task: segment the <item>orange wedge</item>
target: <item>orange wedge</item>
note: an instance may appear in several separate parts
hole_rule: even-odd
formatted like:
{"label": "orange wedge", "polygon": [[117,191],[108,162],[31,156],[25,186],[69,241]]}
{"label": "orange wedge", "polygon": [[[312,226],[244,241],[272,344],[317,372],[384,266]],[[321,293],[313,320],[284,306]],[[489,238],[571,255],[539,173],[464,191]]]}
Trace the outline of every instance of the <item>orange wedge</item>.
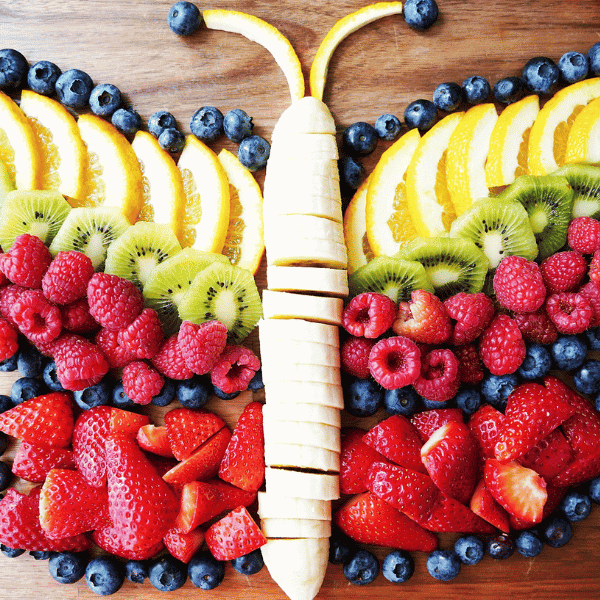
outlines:
{"label": "orange wedge", "polygon": [[569,133],[565,155],[565,163],[579,163],[600,164],[600,98],[597,98],[588,104],[576,117]]}
{"label": "orange wedge", "polygon": [[345,242],[347,247],[348,263],[348,274],[351,274],[359,268],[365,265],[375,256],[370,246],[367,235],[366,226],[366,200],[368,187],[371,175],[368,176],[363,182],[357,190],[345,210],[343,224]]}

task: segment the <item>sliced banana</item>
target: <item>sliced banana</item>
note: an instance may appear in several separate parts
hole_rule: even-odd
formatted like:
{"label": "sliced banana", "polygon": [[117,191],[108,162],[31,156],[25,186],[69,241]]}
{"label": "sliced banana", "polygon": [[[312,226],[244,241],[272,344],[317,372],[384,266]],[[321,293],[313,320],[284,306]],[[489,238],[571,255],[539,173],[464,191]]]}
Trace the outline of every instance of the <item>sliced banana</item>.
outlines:
{"label": "sliced banana", "polygon": [[331,502],[320,500],[311,500],[303,498],[277,496],[265,492],[258,492],[258,513],[261,518],[291,518],[321,520],[330,520],[332,515]]}
{"label": "sliced banana", "polygon": [[319,134],[336,134],[336,128],[334,120],[327,106],[319,100],[311,96],[306,96],[290,105],[281,115],[272,133],[272,138],[298,133]]}
{"label": "sliced banana", "polygon": [[264,417],[263,420],[264,436],[269,444],[286,444],[310,446],[324,449],[339,453],[340,451],[340,428],[318,423],[291,421],[279,421]]}
{"label": "sliced banana", "polygon": [[294,468],[311,469],[325,472],[336,473],[340,472],[340,453],[320,447],[297,444],[270,443],[265,445],[265,465],[271,467]]}
{"label": "sliced banana", "polygon": [[336,367],[340,367],[340,354],[338,349],[330,345],[311,342],[291,341],[283,340],[271,342],[266,340],[264,334],[261,340],[262,358],[271,362],[298,362],[306,364],[318,364]]}
{"label": "sliced banana", "polygon": [[273,382],[290,382],[301,381],[329,384],[336,386],[341,386],[341,374],[339,368],[320,365],[305,364],[278,362],[263,361],[262,365],[263,381],[265,384]]}
{"label": "sliced banana", "polygon": [[339,182],[339,170],[337,160],[333,159],[321,160],[312,160],[310,157],[306,158],[294,158],[274,157],[270,156],[266,169],[265,186],[267,185],[269,178],[280,181],[285,177],[289,178],[290,183],[296,183],[306,178],[318,177],[327,178]]}
{"label": "sliced banana", "polygon": [[341,386],[327,383],[306,381],[276,381],[265,383],[265,397],[268,405],[280,404],[291,409],[293,404],[307,403],[334,408],[340,410],[344,408],[343,392]]}
{"label": "sliced banana", "polygon": [[266,538],[323,538],[331,535],[331,521],[289,518],[290,519],[281,518],[269,518],[262,520],[261,524],[263,533]]}
{"label": "sliced banana", "polygon": [[[321,175],[307,175],[296,171],[295,168],[291,171],[282,167],[279,171],[273,172],[270,176],[266,177],[264,187],[264,195],[268,201],[271,197],[285,201],[285,199],[298,197],[302,198],[311,195],[317,195],[322,197],[337,200],[341,199],[339,181],[333,178],[329,174]],[[330,165],[327,161],[325,164]]]}
{"label": "sliced banana", "polygon": [[303,267],[268,265],[267,270],[267,281],[269,289],[276,291],[307,292],[343,297],[348,296],[348,275],[346,269],[335,269],[319,267]]}
{"label": "sliced banana", "polygon": [[267,245],[272,241],[276,242],[284,238],[291,236],[302,238],[310,238],[333,241],[341,244],[345,244],[344,230],[342,224],[332,220],[310,215],[282,215],[272,218],[265,219],[265,242]]}
{"label": "sliced banana", "polygon": [[285,339],[303,341],[310,341],[327,344],[332,346],[339,347],[339,331],[337,326],[298,319],[261,319],[258,324],[260,336],[263,331],[264,335],[270,339]]}
{"label": "sliced banana", "polygon": [[277,136],[272,142],[270,156],[281,158],[289,158],[300,159],[310,157],[317,158],[320,160],[330,160],[339,158],[337,142],[334,135],[322,133],[296,133],[283,136]]}
{"label": "sliced banana", "polygon": [[267,196],[264,200],[264,209],[271,218],[281,215],[310,215],[330,219],[335,221],[341,223],[343,218],[340,201],[335,199],[327,198],[317,195],[300,196],[293,191],[290,191],[287,196],[274,198],[273,196]]}
{"label": "sliced banana", "polygon": [[345,245],[333,241],[309,238],[298,238],[290,235],[287,239],[281,239],[276,242],[272,241],[267,247],[267,264],[279,266],[318,266],[327,268],[342,269],[347,268],[347,249]]}
{"label": "sliced banana", "polygon": [[343,306],[343,300],[339,298],[282,292],[278,292],[270,290],[264,290],[262,299],[263,305],[263,313],[265,318],[283,319],[296,318],[336,325],[341,325]]}
{"label": "sliced banana", "polygon": [[269,494],[321,500],[335,500],[339,498],[339,478],[337,474],[321,473],[313,473],[269,467],[265,468],[265,476],[266,488]]}
{"label": "sliced banana", "polygon": [[325,424],[335,427],[341,427],[341,417],[340,410],[335,408],[316,404],[304,403],[296,403],[292,404],[284,403],[268,403],[263,406],[263,417],[275,420],[283,420],[300,421]]}

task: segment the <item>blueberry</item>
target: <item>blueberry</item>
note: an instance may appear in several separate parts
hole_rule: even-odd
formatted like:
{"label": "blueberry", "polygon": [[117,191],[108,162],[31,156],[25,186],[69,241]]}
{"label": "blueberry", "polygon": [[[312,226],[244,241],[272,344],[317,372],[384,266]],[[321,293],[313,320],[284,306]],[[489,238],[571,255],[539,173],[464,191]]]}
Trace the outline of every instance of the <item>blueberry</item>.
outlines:
{"label": "blueberry", "polygon": [[214,107],[210,106],[205,106],[197,110],[193,115],[190,121],[190,128],[192,133],[201,140],[205,142],[215,142],[224,132],[223,124],[224,117],[221,111]]}
{"label": "blueberry", "polygon": [[212,388],[212,393],[220,399],[223,400],[230,400],[236,398],[240,393],[239,391],[235,391],[230,393],[226,393],[217,386],[213,385]]}
{"label": "blueberry", "polygon": [[161,148],[171,153],[177,153],[183,150],[185,143],[185,137],[179,130],[174,127],[168,127],[162,131],[158,137],[158,142]]}
{"label": "blueberry", "polygon": [[349,156],[344,156],[339,159],[338,166],[341,184],[348,189],[355,190],[360,186],[365,176],[365,171],[360,162]]}
{"label": "blueberry", "polygon": [[528,90],[534,93],[541,94],[548,94],[552,93],[559,79],[559,69],[555,62],[549,58],[545,57],[534,57],[527,62],[523,68],[522,73],[522,78]]}
{"label": "blueberry", "polygon": [[459,574],[461,567],[461,562],[456,552],[449,550],[435,550],[428,556],[426,565],[429,573],[432,577],[441,581],[449,581]]}
{"label": "blueberry", "polygon": [[449,408],[455,406],[455,398],[451,398],[445,401],[439,401],[429,400],[423,397],[422,396],[421,400],[424,410],[441,409]]}
{"label": "blueberry", "polygon": [[550,370],[552,366],[552,359],[549,351],[545,346],[535,343],[528,343],[526,350],[526,354],[521,366],[517,369],[517,373],[522,379],[532,381],[530,380],[540,379],[546,375]]}
{"label": "blueberry", "polygon": [[589,70],[591,75],[596,76],[600,76],[600,41],[591,46],[587,53],[587,57],[589,64]]}
{"label": "blueberry", "polygon": [[90,108],[94,114],[103,117],[110,117],[117,109],[121,107],[123,101],[120,90],[114,84],[99,84],[92,89],[89,100]]}
{"label": "blueberry", "polygon": [[187,569],[185,564],[170,555],[165,555],[156,559],[150,564],[148,572],[148,578],[151,583],[157,590],[166,592],[170,591],[174,591],[182,587],[185,583],[187,579]]}
{"label": "blueberry", "polygon": [[20,53],[13,49],[2,49],[0,52],[0,89],[7,90],[16,89],[20,86],[28,71],[29,66],[25,57]]}
{"label": "blueberry", "polygon": [[[0,456],[4,455],[8,447],[9,443],[9,439],[6,433],[2,432],[0,432]],[[11,401],[11,405],[12,407],[12,403]],[[6,396],[3,397],[7,398]]]}
{"label": "blueberry", "polygon": [[519,100],[524,96],[525,90],[525,85],[522,79],[518,77],[510,76],[512,77],[507,77],[500,80],[494,85],[493,92],[495,99],[502,104],[510,104]]}
{"label": "blueberry", "polygon": [[438,85],[435,89],[433,95],[433,102],[437,109],[446,112],[452,112],[456,110],[461,103],[463,98],[463,90],[456,82],[446,82]]}
{"label": "blueberry", "polygon": [[250,381],[248,385],[248,389],[253,392],[256,392],[264,388],[264,384],[262,376],[262,369],[259,369],[255,374]]}
{"label": "blueberry", "polygon": [[418,30],[425,30],[435,23],[438,17],[439,12],[437,4],[434,0],[407,0],[404,5],[404,18],[407,24],[412,28]]}
{"label": "blueberry", "polygon": [[462,563],[468,565],[475,565],[482,559],[485,553],[485,545],[483,541],[474,535],[466,535],[457,539],[454,545],[454,550]]}
{"label": "blueberry", "polygon": [[71,584],[77,582],[84,576],[87,563],[85,556],[79,553],[66,551],[55,553],[50,557],[48,566],[50,574],[57,582],[64,584]]}
{"label": "blueberry", "polygon": [[464,81],[463,80],[462,87],[464,97],[468,103],[473,105],[483,103],[489,96],[491,92],[491,88],[489,82],[481,76],[476,75],[470,77]]}
{"label": "blueberry", "polygon": [[85,573],[86,582],[91,591],[101,596],[114,594],[121,588],[124,582],[124,576],[121,564],[117,559],[111,556],[102,555],[91,559],[86,568]]}
{"label": "blueberry", "polygon": [[231,560],[231,564],[235,570],[243,575],[253,575],[259,572],[264,567],[264,563],[260,549],[257,549],[244,556]]}
{"label": "blueberry", "polygon": [[9,485],[12,478],[12,474],[10,465],[6,462],[0,461],[0,491],[3,491],[8,488]]}
{"label": "blueberry", "polygon": [[401,129],[401,122],[395,115],[389,114],[382,114],[376,121],[374,127],[380,139],[387,141],[394,141],[400,133]]}
{"label": "blueberry", "polygon": [[202,18],[200,11],[194,4],[186,1],[177,1],[171,8],[168,15],[168,24],[171,30],[176,34],[180,36],[188,36],[197,31],[200,26]]}
{"label": "blueberry", "polygon": [[11,372],[16,371],[18,367],[17,365],[18,355],[18,351],[13,356],[6,359],[0,362],[0,372]]}
{"label": "blueberry", "polygon": [[344,130],[342,138],[345,151],[349,154],[355,156],[365,156],[373,152],[377,145],[379,136],[375,128],[368,123],[360,121],[352,124]]}
{"label": "blueberry", "polygon": [[562,55],[558,62],[558,67],[561,78],[566,84],[572,84],[581,81],[587,77],[589,70],[588,58],[582,53],[571,51]]}
{"label": "blueberry", "polygon": [[249,171],[254,172],[259,170],[265,167],[270,155],[270,145],[263,137],[256,135],[252,135],[245,138],[240,142],[237,155],[240,161]]}
{"label": "blueberry", "polygon": [[362,379],[357,377],[351,379],[348,385],[344,386],[344,399],[345,409],[352,415],[356,417],[366,417],[374,415],[383,403],[383,389],[373,379],[369,378]]}
{"label": "blueberry", "polygon": [[83,410],[87,410],[94,407],[101,406],[106,406],[111,404],[113,391],[113,383],[106,378],[104,378],[99,383],[81,390],[73,392],[74,399],[79,407]]}
{"label": "blueberry", "polygon": [[358,550],[343,566],[343,572],[345,577],[352,583],[360,586],[372,583],[378,575],[380,568],[379,562],[376,556],[365,550]]}
{"label": "blueberry", "polygon": [[565,371],[571,371],[576,369],[582,365],[585,360],[587,352],[587,347],[585,342],[582,337],[571,335],[562,335],[553,343],[550,349],[552,358],[557,369]]}
{"label": "blueberry", "polygon": [[600,505],[600,475],[590,481],[589,488],[588,492],[592,501]]}
{"label": "blueberry", "polygon": [[193,376],[192,378],[176,382],[176,395],[177,399],[184,407],[193,409],[202,407],[210,399],[212,392],[212,385],[204,378],[200,376]]}
{"label": "blueberry", "polygon": [[330,538],[329,555],[329,562],[337,565],[346,563],[357,549],[354,541],[337,529],[334,529]]}
{"label": "blueberry", "polygon": [[43,373],[45,358],[33,345],[27,343],[22,345],[18,352],[17,361],[17,366],[20,373],[25,377],[37,377]]}
{"label": "blueberry", "polygon": [[437,116],[437,110],[434,104],[428,100],[420,99],[410,103],[406,108],[404,112],[404,119],[409,129],[417,128],[421,131],[426,131],[430,129],[434,123]]}
{"label": "blueberry", "polygon": [[408,417],[422,408],[422,402],[421,397],[417,394],[412,386],[405,386],[405,387],[389,390],[384,390],[383,395],[383,406],[387,413],[391,415],[398,414]]}
{"label": "blueberry", "polygon": [[229,140],[236,143],[240,143],[244,138],[248,137],[252,134],[253,126],[252,118],[244,111],[240,109],[231,109],[225,116],[223,122],[224,133]]}
{"label": "blueberry", "polygon": [[494,407],[503,412],[505,408],[508,397],[520,381],[515,373],[504,375],[497,375],[489,374],[483,379],[480,385],[481,391],[486,401]]}
{"label": "blueberry", "polygon": [[585,330],[585,335],[588,343],[591,350],[600,350],[600,327],[593,327]]}
{"label": "blueberry", "polygon": [[472,414],[478,410],[482,403],[482,397],[480,391],[475,387],[469,387],[460,390],[455,397],[455,401],[458,408],[468,415]]}
{"label": "blueberry", "polygon": [[137,560],[129,560],[124,564],[125,575],[130,582],[135,583],[142,584],[148,576],[148,566],[146,562]]}
{"label": "blueberry", "polygon": [[387,580],[393,583],[402,583],[408,581],[414,573],[414,561],[411,555],[407,552],[403,550],[394,550],[384,558],[382,566],[382,573]]}
{"label": "blueberry", "polygon": [[486,550],[490,556],[496,560],[502,560],[510,557],[514,553],[515,545],[511,538],[506,534],[500,533],[489,537],[486,542]]}
{"label": "blueberry", "polygon": [[39,61],[28,70],[27,77],[27,82],[30,89],[39,94],[47,96],[51,96],[55,94],[55,84],[62,72],[57,65],[49,61]]}
{"label": "blueberry", "polygon": [[598,394],[600,391],[600,361],[592,359],[593,360],[586,360],[573,374],[573,382],[578,391],[585,394]]}
{"label": "blueberry", "polygon": [[132,410],[137,406],[126,394],[123,386],[122,381],[117,381],[114,386],[112,390],[112,402],[115,407],[125,410]]}
{"label": "blueberry", "polygon": [[561,510],[569,521],[576,522],[583,520],[589,516],[592,506],[590,496],[575,490],[571,490],[562,498],[560,505]]}
{"label": "blueberry", "polygon": [[42,374],[43,380],[47,387],[52,391],[63,391],[64,389],[62,385],[58,379],[57,372],[57,368],[54,360],[49,360],[45,366]]}
{"label": "blueberry", "polygon": [[0,395],[0,414],[13,407],[14,405],[10,396],[4,395]]}
{"label": "blueberry", "polygon": [[215,588],[221,584],[224,578],[225,570],[224,562],[218,561],[207,551],[201,551],[194,555],[188,565],[188,576],[193,585],[204,590],[210,590]]}
{"label": "blueberry", "polygon": [[170,112],[162,110],[152,114],[148,120],[148,129],[151,134],[157,138],[158,138],[165,129],[172,128],[177,129],[177,123],[175,117]]}
{"label": "blueberry", "polygon": [[36,560],[40,561],[49,560],[52,555],[52,551],[30,551],[29,554]]}
{"label": "blueberry", "polygon": [[20,404],[25,401],[43,394],[46,390],[44,383],[39,379],[27,377],[23,377],[16,380],[11,389],[11,399],[14,404]]}
{"label": "blueberry", "polygon": [[9,558],[15,558],[20,556],[25,553],[25,550],[21,549],[12,549],[8,547],[3,544],[0,544],[0,550],[3,554]]}
{"label": "blueberry", "polygon": [[564,518],[560,517],[554,517],[542,524],[541,529],[542,536],[545,542],[552,547],[557,548],[561,547],[568,543],[572,536],[572,528],[570,522]]}
{"label": "blueberry", "polygon": [[531,530],[523,530],[515,537],[515,548],[523,557],[535,557],[543,550],[543,543],[537,533]]}
{"label": "blueberry", "polygon": [[164,383],[162,388],[159,394],[153,397],[151,403],[156,406],[166,406],[170,404],[175,400],[176,390],[176,386],[173,380],[168,378],[164,378]]}
{"label": "blueberry", "polygon": [[133,136],[141,127],[142,123],[140,115],[134,109],[118,108],[113,114],[111,118],[111,122],[115,128],[125,135]]}
{"label": "blueberry", "polygon": [[90,76],[86,73],[78,69],[71,69],[61,74],[57,80],[55,87],[59,101],[65,106],[76,109],[82,108],[87,105],[93,87],[93,82]]}

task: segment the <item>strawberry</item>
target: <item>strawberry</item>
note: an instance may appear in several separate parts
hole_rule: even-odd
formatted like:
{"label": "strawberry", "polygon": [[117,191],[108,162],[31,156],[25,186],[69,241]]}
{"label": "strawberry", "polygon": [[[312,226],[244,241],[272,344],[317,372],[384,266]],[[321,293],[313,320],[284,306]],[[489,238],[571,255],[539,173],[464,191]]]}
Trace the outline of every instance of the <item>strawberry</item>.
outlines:
{"label": "strawberry", "polygon": [[393,324],[393,329],[396,334],[406,337],[416,342],[422,342],[428,344],[437,344],[442,343],[449,339],[452,333],[452,324],[444,305],[440,299],[430,292],[420,289],[411,291],[411,301],[399,303],[396,319]]}
{"label": "strawberry", "polygon": [[261,487],[265,476],[263,421],[262,404],[258,402],[251,402],[244,409],[239,418],[220,465],[219,470],[219,477],[223,480],[246,491],[255,492]]}
{"label": "strawberry", "polygon": [[164,544],[171,555],[182,562],[187,564],[204,543],[205,536],[203,531],[199,529],[195,529],[187,533],[184,533],[174,528],[166,533],[163,539]]}
{"label": "strawberry", "polygon": [[172,458],[173,454],[168,435],[167,426],[156,426],[152,424],[148,424],[141,427],[137,432],[136,439],[139,445],[143,450],[163,457]]}
{"label": "strawberry", "polygon": [[205,537],[207,545],[210,551],[217,560],[231,560],[245,555],[263,546],[267,541],[260,529],[244,507],[238,507],[210,527],[206,532]]}
{"label": "strawberry", "polygon": [[436,486],[445,494],[464,504],[469,500],[477,482],[479,454],[479,447],[466,424],[457,422],[449,422],[434,432],[421,449],[421,458],[429,475]]}
{"label": "strawberry", "polygon": [[424,528],[430,531],[445,533],[451,532],[472,533],[488,534],[493,532],[494,528],[486,521],[477,515],[468,508],[456,500],[444,494],[440,494],[439,498],[429,518],[426,521],[418,523]]}
{"label": "strawberry", "polygon": [[552,479],[552,484],[563,487],[574,486],[600,475],[600,448],[597,448],[594,452],[578,456],[565,469]]}
{"label": "strawberry", "polygon": [[478,442],[485,458],[495,458],[494,451],[499,431],[505,419],[504,414],[488,404],[483,404],[470,418],[468,424],[470,431]]}
{"label": "strawberry", "polygon": [[522,466],[515,461],[511,461],[504,463],[494,459],[487,459],[484,469],[484,475],[485,485],[494,499],[511,515],[532,525],[539,523],[542,519],[544,505],[547,499],[546,482],[534,471]]}
{"label": "strawberry", "polygon": [[351,498],[334,513],[334,523],[347,535],[358,543],[371,544],[410,551],[432,551],[436,549],[438,544],[437,537],[424,529],[405,515],[370,492],[365,492]]}
{"label": "strawberry", "polygon": [[426,442],[435,431],[447,423],[453,421],[463,423],[464,421],[462,409],[456,408],[448,408],[446,409],[432,409],[413,414],[410,420],[412,424],[416,427],[423,442]]}
{"label": "strawberry", "polygon": [[522,465],[535,471],[547,481],[549,481],[565,468],[572,461],[573,455],[572,450],[563,434],[559,429],[555,429],[523,455],[519,460]]}
{"label": "strawberry", "polygon": [[485,480],[481,479],[475,489],[471,498],[469,506],[471,511],[498,529],[503,532],[508,533],[510,529],[509,515],[503,507],[499,505],[490,493],[485,486]]}
{"label": "strawberry", "polygon": [[95,530],[92,534],[92,541],[99,547],[109,553],[130,560],[145,560],[155,556],[165,547],[162,539],[152,545],[146,547],[142,547],[138,544],[133,548],[128,544],[128,540],[122,529],[114,526],[109,526],[102,529]]}
{"label": "strawberry", "polygon": [[75,469],[75,464],[72,451],[70,449],[62,448],[44,447],[22,441],[15,454],[12,470],[13,474],[26,480],[31,482],[40,483],[44,482],[46,476],[50,470],[56,468],[71,469]]}

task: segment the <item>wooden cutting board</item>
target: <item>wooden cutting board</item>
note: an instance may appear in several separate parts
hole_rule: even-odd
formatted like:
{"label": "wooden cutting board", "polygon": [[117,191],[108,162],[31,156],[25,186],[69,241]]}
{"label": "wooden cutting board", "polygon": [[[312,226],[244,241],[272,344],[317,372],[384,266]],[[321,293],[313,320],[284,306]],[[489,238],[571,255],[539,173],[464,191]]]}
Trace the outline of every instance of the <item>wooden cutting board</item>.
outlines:
{"label": "wooden cutting board", "polygon": [[[185,40],[171,33],[166,23],[170,0],[9,0],[0,4],[0,47],[19,49],[31,63],[49,59],[65,70],[76,67],[88,72],[95,82],[115,83],[145,120],[161,108],[172,111],[187,134],[191,115],[201,106],[213,104],[225,112],[238,106],[254,117],[255,132],[268,138],[277,119],[290,102],[284,77],[267,51],[241,36],[203,29]],[[430,99],[438,82],[461,81],[477,73],[493,83],[504,76],[518,75],[528,58],[541,55],[557,60],[566,50],[585,51],[600,38],[600,0],[584,0],[575,3],[547,0],[526,3],[521,0],[438,0],[441,14],[435,26],[425,33],[409,30],[402,17],[386,18],[357,32],[341,43],[332,60],[324,98],[338,123],[338,131],[359,119],[372,123],[384,112],[402,116],[405,107],[416,98]],[[399,598],[405,593],[416,599],[456,600],[470,597],[485,600],[531,598],[583,599],[600,597],[600,579],[597,574],[600,536],[600,509],[596,508],[588,520],[574,526],[574,538],[564,549],[545,548],[540,556],[528,560],[517,554],[505,561],[495,561],[486,556],[478,566],[466,567],[452,583],[438,583],[425,572],[426,555],[415,553],[416,573],[409,582],[394,587],[381,576],[365,589],[347,583],[339,566],[330,566],[319,598]],[[298,0],[216,0],[204,8],[226,8],[247,12],[269,21],[288,37],[299,54],[306,76],[319,44],[332,24],[367,3],[360,0],[313,0],[309,3]],[[70,586],[56,584],[48,574],[47,565],[27,555],[12,560],[0,555],[0,600],[36,599],[70,600],[96,597],[82,581]],[[239,576],[228,564],[224,583],[209,594],[211,598],[284,599],[284,594],[273,583],[265,570],[252,577]],[[165,597],[148,583],[135,585],[127,581],[117,597],[124,599],[151,599]],[[233,401],[209,404],[232,425],[251,395],[245,393]],[[190,583],[167,597],[175,599],[203,594]],[[0,392],[6,393],[16,377],[4,374],[0,380]],[[369,171],[386,145],[363,162]],[[441,547],[450,549],[456,536],[442,536]],[[213,147],[235,150],[235,145],[219,140]],[[257,277],[261,287],[264,283],[264,263]],[[165,410],[153,414],[158,422]],[[377,553],[382,558],[387,552],[378,548]],[[256,335],[250,341],[256,347]]]}

